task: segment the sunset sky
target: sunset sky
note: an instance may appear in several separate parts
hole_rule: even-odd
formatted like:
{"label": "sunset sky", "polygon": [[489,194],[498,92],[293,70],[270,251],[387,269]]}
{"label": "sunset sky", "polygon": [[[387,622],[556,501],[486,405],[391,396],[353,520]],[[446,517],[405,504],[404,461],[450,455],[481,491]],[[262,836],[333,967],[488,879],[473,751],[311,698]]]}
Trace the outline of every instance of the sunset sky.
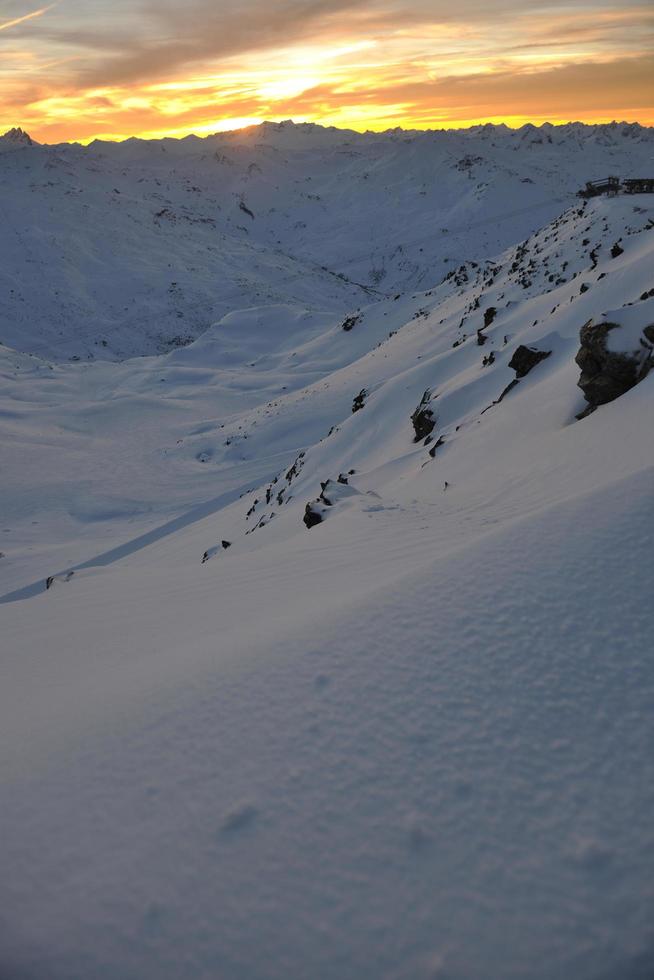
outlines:
{"label": "sunset sky", "polygon": [[395,127],[440,128],[490,121],[505,123],[631,120],[654,124],[654,6],[649,2],[548,2],[537,0],[360,0],[239,0],[60,0],[41,6],[29,0],[0,0],[0,132],[19,124],[40,142],[209,133],[270,119],[311,121],[363,130]]}

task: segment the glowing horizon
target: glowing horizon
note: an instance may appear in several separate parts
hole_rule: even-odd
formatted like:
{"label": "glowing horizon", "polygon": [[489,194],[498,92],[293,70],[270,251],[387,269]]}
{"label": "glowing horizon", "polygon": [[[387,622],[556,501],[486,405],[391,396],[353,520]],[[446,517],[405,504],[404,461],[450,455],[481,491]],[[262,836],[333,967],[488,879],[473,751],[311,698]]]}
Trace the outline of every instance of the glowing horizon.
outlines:
{"label": "glowing horizon", "polygon": [[487,122],[504,124],[631,121],[654,124],[653,12],[646,3],[630,2],[627,7],[610,0],[590,5],[579,0],[562,3],[461,0],[455,12],[439,0],[287,0],[272,5],[246,0],[235,9],[216,0],[191,0],[182,6],[174,0],[142,0],[65,0],[41,7],[21,0],[0,0],[0,131],[19,125],[41,142],[199,135],[284,119],[361,130],[456,128]]}

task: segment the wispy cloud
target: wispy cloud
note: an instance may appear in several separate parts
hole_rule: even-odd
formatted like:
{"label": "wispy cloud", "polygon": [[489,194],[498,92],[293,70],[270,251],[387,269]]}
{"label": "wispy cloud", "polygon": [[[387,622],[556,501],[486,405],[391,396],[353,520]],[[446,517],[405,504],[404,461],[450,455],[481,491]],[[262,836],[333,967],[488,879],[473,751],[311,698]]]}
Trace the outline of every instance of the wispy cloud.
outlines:
{"label": "wispy cloud", "polygon": [[33,19],[40,17],[57,5],[53,3],[49,5],[15,18],[0,23],[0,31],[4,31],[22,24]]}

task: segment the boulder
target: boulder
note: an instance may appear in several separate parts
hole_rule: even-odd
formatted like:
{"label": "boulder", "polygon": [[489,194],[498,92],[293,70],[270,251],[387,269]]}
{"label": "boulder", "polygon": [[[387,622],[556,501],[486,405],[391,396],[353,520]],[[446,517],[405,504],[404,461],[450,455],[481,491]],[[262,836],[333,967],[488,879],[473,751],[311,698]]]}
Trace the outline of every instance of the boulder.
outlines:
{"label": "boulder", "polygon": [[323,519],[321,513],[316,510],[311,503],[307,503],[306,506],[303,521],[307,528],[309,529],[322,522]]}
{"label": "boulder", "polygon": [[525,377],[540,361],[550,356],[551,351],[545,351],[523,345],[519,345],[512,357],[508,366],[515,370],[517,379]]}
{"label": "boulder", "polygon": [[[608,345],[611,332],[622,328],[622,324],[609,320],[597,323],[590,319],[580,330],[580,347],[574,359],[582,371],[578,383],[589,405],[580,417],[590,414],[597,406],[611,402],[633,387],[646,376],[654,363],[652,348],[644,339],[636,346],[623,350],[615,349],[616,345]],[[654,340],[654,325],[647,325],[642,332],[647,340]]]}

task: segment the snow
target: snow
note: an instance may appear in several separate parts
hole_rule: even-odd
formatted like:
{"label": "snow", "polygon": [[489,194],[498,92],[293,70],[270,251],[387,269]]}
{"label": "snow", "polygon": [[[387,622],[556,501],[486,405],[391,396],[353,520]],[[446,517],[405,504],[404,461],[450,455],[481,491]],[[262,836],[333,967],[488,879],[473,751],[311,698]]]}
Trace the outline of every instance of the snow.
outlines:
{"label": "snow", "polygon": [[636,126],[566,126],[513,131],[502,127],[431,133],[356,133],[288,123],[182,140],[97,142],[91,145],[29,146],[0,138],[0,220],[6,231],[0,238],[0,285],[5,316],[0,341],[56,360],[125,357],[163,352],[194,339],[226,314],[242,308],[290,302],[314,309],[347,312],[377,296],[430,287],[462,259],[486,260],[555,218],[590,177],[648,172],[653,154],[653,130]]}
{"label": "snow", "polygon": [[650,326],[654,326],[654,301],[649,296],[646,300],[642,300],[636,305],[606,312],[601,322],[614,323],[618,324],[618,329],[611,330],[608,334],[606,344],[609,351],[645,355],[644,344],[652,345],[652,340],[648,341],[644,334],[644,329]]}
{"label": "snow", "polygon": [[[478,127],[466,133],[357,135],[315,126],[269,125],[201,140],[49,148],[28,145],[0,164],[0,178],[15,187],[10,220],[0,228],[0,250],[29,307],[19,321],[15,299],[5,306],[0,354],[1,538],[0,777],[2,781],[0,976],[35,978],[419,978],[646,978],[654,961],[652,570],[654,480],[653,373],[617,400],[576,421],[586,402],[577,386],[579,330],[589,320],[621,323],[622,349],[636,349],[652,316],[653,203],[647,195],[557,203],[492,224],[519,186],[535,200],[609,171],[641,172],[651,159],[652,132],[638,127]],[[166,249],[191,264],[207,245],[205,225],[173,226],[159,242],[135,179],[197,182],[218,153],[230,155],[225,195],[248,179],[247,206],[255,213],[298,206],[294,180],[329,198],[329,209],[302,230],[273,215],[257,241],[258,283],[253,250],[227,232],[215,265],[188,267],[184,288],[202,310],[186,345],[163,350],[159,286]],[[470,229],[444,262],[440,234],[413,263],[389,262],[385,284],[368,280],[354,259],[364,234],[396,244],[412,219],[453,228],[456,209]],[[54,289],[71,255],[112,249],[111,279],[79,275],[89,306],[60,320]],[[70,167],[107,221],[106,241],[62,197],[61,186],[26,191],[36,171],[55,157]],[[46,199],[56,215],[43,283],[25,273]],[[426,391],[436,422],[430,441],[415,442],[411,416]],[[124,169],[133,198],[118,221],[104,191]],[[509,361],[520,344],[551,353],[518,381]],[[471,166],[493,194],[464,198]],[[447,158],[449,202],[428,176]],[[419,176],[435,199],[406,209]],[[306,530],[304,508],[316,499],[325,521]],[[134,314],[122,320],[109,295],[134,298]],[[144,265],[132,276],[130,250],[139,239]],[[264,242],[267,233],[281,237],[284,257]],[[371,291],[334,277],[342,269]],[[115,248],[129,218],[134,236]],[[207,188],[188,197],[206,207]]]}

